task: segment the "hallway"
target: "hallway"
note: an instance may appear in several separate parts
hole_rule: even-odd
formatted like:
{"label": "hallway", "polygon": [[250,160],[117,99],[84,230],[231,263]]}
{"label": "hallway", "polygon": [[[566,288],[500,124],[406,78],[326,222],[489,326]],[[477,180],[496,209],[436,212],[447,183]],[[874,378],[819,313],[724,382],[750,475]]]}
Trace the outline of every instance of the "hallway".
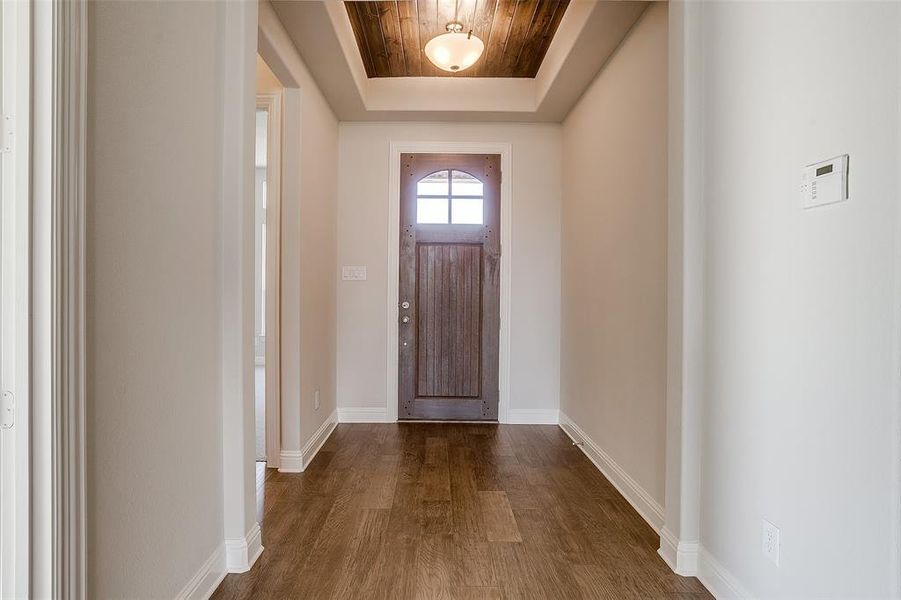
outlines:
{"label": "hallway", "polygon": [[303,474],[282,474],[270,469],[261,481],[262,498],[258,516],[262,525],[264,552],[249,573],[228,575],[212,598],[219,600],[239,598],[666,598],[698,599],[711,597],[696,579],[675,576],[656,553],[660,539],[557,426],[401,423],[397,424],[340,424]]}

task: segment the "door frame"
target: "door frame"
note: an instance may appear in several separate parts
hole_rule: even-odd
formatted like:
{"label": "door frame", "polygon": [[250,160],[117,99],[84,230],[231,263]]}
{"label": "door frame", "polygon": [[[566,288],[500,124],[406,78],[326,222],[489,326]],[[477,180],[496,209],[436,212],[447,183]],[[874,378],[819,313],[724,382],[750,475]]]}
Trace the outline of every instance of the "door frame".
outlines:
{"label": "door frame", "polygon": [[30,585],[32,538],[30,533],[32,478],[31,433],[46,434],[35,427],[32,411],[30,371],[32,363],[30,325],[32,268],[30,259],[31,231],[30,131],[31,95],[30,84],[33,59],[31,55],[31,7],[29,3],[4,2],[0,8],[2,16],[2,88],[3,138],[0,142],[0,181],[2,185],[0,252],[0,276],[3,298],[0,305],[0,392],[3,396],[2,421],[0,428],[0,563],[0,597],[30,597],[34,595]]}
{"label": "door frame", "polygon": [[407,153],[424,154],[499,154],[501,158],[500,224],[501,246],[500,271],[500,298],[499,361],[498,382],[499,388],[498,423],[509,423],[510,389],[510,328],[511,306],[512,238],[512,143],[505,142],[390,141],[389,146],[389,180],[387,233],[388,245],[388,275],[386,320],[387,334],[387,387],[386,408],[387,422],[398,421],[399,364],[398,349],[399,329],[399,249],[400,211],[400,174],[401,154]]}
{"label": "door frame", "polygon": [[256,109],[267,109],[267,198],[266,215],[267,231],[265,264],[267,288],[265,303],[266,326],[265,331],[265,442],[267,469],[280,467],[281,443],[281,376],[280,372],[281,290],[280,280],[281,266],[281,184],[282,142],[282,92],[256,93]]}

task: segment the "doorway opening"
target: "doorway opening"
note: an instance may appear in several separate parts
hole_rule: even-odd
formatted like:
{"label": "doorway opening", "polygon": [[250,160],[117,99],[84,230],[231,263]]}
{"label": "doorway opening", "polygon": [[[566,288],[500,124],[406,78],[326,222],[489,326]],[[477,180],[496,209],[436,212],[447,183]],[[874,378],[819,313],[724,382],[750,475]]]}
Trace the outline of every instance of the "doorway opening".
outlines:
{"label": "doorway opening", "polygon": [[280,335],[280,278],[281,132],[281,113],[283,86],[262,58],[257,56],[257,88],[255,122],[254,243],[254,378],[255,448],[258,478],[264,477],[265,467],[278,467],[280,450]]}

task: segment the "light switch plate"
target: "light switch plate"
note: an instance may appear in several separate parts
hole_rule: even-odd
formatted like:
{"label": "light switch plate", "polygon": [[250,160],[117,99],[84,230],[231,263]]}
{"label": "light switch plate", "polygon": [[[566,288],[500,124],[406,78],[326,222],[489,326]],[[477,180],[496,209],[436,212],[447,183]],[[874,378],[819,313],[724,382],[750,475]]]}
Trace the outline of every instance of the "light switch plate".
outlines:
{"label": "light switch plate", "polygon": [[841,202],[848,199],[848,170],[849,156],[845,154],[828,160],[806,166],[802,171],[801,178],[800,193],[802,205],[805,209]]}
{"label": "light switch plate", "polygon": [[347,281],[363,281],[367,279],[367,266],[342,266],[342,280]]}

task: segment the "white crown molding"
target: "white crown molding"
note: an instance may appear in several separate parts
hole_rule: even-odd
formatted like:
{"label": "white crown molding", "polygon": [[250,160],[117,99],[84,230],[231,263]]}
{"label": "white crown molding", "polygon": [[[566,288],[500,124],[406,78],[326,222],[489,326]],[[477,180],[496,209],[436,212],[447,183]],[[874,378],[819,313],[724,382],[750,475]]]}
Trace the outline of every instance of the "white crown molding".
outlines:
{"label": "white crown molding", "polygon": [[261,531],[258,523],[254,523],[251,529],[244,538],[230,539],[226,539],[224,544],[225,554],[225,564],[227,572],[232,573],[243,573],[248,571],[260,556],[264,549],[261,542]]}
{"label": "white crown molding", "polygon": [[559,411],[556,409],[519,409],[509,408],[507,418],[504,422],[510,424],[542,424],[555,425],[559,424]]}
{"label": "white crown molding", "polygon": [[559,416],[561,429],[575,442],[580,443],[580,448],[648,524],[659,534],[663,526],[664,520],[664,509],[652,496],[619,465],[571,419],[561,410]]}
{"label": "white crown molding", "polygon": [[213,594],[226,575],[225,560],[225,544],[220,545],[188,582],[175,598],[177,600],[206,600]]}

